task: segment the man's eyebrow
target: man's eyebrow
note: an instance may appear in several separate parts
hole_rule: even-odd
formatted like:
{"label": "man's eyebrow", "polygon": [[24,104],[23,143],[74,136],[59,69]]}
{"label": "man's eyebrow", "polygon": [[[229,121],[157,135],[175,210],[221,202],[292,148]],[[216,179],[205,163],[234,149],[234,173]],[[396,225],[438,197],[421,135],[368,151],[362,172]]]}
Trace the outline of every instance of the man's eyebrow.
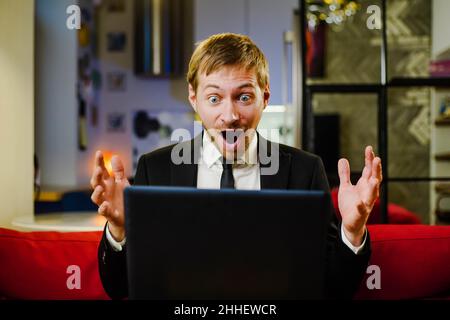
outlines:
{"label": "man's eyebrow", "polygon": [[[256,86],[253,83],[249,82],[247,83],[245,83],[239,86],[237,89],[249,88],[253,88]],[[207,88],[221,89],[220,86],[213,84],[209,84],[204,87],[204,90],[209,89]]]}
{"label": "man's eyebrow", "polygon": [[239,86],[238,89],[246,88],[248,87],[253,88],[256,86],[252,83],[250,81],[249,83],[245,83]]}
{"label": "man's eyebrow", "polygon": [[219,89],[221,88],[217,85],[213,84],[209,84],[207,85],[206,85],[204,89],[212,88]]}

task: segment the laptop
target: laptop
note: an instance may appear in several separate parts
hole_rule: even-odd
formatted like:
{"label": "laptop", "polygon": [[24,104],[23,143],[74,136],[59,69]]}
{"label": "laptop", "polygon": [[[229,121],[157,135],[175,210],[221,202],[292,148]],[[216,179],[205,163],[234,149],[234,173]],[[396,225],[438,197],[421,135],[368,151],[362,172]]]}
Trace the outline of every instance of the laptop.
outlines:
{"label": "laptop", "polygon": [[125,203],[127,246],[127,268],[130,299],[179,300],[193,299],[197,300],[228,299],[319,299],[324,297],[323,288],[324,284],[326,235],[330,212],[330,195],[320,191],[265,190],[258,191],[228,190],[213,190],[179,187],[132,186],[125,190]]}

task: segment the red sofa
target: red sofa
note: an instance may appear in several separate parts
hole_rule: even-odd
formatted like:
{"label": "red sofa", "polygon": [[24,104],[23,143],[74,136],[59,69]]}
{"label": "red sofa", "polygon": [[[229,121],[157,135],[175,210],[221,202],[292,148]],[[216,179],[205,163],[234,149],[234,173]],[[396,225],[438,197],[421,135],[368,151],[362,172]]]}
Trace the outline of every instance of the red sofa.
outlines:
{"label": "red sofa", "polygon": [[[101,238],[101,232],[71,232],[67,233],[57,232],[20,232],[0,228],[0,298],[15,299],[104,299],[108,298],[102,287],[99,276],[97,262],[97,252],[98,244]],[[79,266],[81,284],[80,289],[68,289],[67,280],[73,273],[69,266]]]}
{"label": "red sofa", "polygon": [[[0,228],[0,298],[5,299],[107,299],[99,278],[97,263],[97,248],[101,236],[100,232],[63,233],[55,232],[20,232]],[[365,280],[373,275],[367,274],[356,296],[357,299],[409,299],[440,298],[450,297],[450,227],[445,227],[418,225],[369,225],[373,253],[370,264],[379,266],[381,289],[368,290]],[[79,266],[80,288],[69,289],[67,285],[68,280],[74,273],[69,266]]]}

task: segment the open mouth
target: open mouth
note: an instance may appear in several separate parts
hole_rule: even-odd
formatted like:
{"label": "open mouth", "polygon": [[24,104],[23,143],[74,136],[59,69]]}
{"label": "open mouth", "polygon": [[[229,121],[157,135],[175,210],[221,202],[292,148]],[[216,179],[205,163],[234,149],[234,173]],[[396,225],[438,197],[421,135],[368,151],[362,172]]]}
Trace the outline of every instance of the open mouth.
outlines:
{"label": "open mouth", "polygon": [[231,145],[235,144],[238,140],[240,135],[244,133],[244,130],[242,129],[238,129],[232,130],[234,129],[228,129],[230,130],[225,130],[221,131],[222,137],[224,141],[225,142],[230,145]]}

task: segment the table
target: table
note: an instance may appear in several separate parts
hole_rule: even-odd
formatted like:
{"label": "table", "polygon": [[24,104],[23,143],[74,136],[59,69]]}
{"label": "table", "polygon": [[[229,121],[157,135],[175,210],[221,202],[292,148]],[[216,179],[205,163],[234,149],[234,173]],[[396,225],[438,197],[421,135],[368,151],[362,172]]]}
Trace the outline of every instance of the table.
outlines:
{"label": "table", "polygon": [[100,215],[95,211],[90,212],[58,212],[46,214],[41,214],[30,217],[28,216],[18,217],[12,221],[12,225],[25,231],[54,231],[69,232],[92,231],[102,231],[107,219]]}

